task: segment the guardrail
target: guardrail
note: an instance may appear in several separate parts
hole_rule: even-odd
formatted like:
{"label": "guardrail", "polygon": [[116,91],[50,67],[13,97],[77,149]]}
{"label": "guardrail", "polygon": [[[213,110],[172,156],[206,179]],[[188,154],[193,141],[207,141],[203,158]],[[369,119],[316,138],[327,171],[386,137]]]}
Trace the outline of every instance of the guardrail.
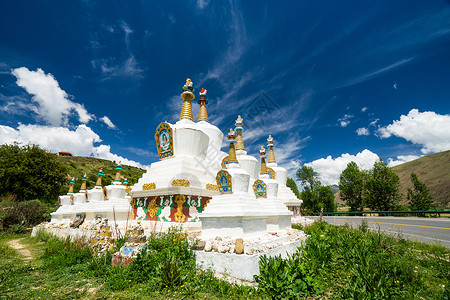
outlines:
{"label": "guardrail", "polygon": [[[323,212],[322,215],[325,216],[343,216],[347,215],[348,216],[367,215],[372,216],[372,214],[383,215],[388,215],[386,216],[394,215],[403,214],[411,216],[416,215],[433,214],[437,214],[440,219],[442,213],[443,214],[450,214],[450,210],[426,210],[422,211],[366,211],[344,212]],[[320,215],[320,213],[313,213],[314,217]]]}

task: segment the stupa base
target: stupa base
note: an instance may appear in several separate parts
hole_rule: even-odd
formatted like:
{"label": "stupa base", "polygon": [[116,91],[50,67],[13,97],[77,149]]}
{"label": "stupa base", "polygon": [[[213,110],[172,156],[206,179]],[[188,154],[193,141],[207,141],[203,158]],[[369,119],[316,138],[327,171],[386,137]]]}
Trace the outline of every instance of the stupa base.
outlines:
{"label": "stupa base", "polygon": [[[255,240],[250,240],[244,241],[244,254],[236,254],[232,244],[231,247],[226,245],[225,238],[212,241],[213,247],[210,246],[211,241],[207,242],[204,250],[199,250],[195,251],[197,267],[205,270],[210,269],[217,273],[224,274],[236,278],[252,282],[255,275],[259,275],[259,261],[261,256],[265,255],[270,257],[279,256],[286,258],[294,253],[298,251],[298,247],[301,247],[307,237],[302,231],[294,230],[288,230],[284,235],[274,236],[267,234]],[[230,249],[227,252],[221,253],[228,248]]]}

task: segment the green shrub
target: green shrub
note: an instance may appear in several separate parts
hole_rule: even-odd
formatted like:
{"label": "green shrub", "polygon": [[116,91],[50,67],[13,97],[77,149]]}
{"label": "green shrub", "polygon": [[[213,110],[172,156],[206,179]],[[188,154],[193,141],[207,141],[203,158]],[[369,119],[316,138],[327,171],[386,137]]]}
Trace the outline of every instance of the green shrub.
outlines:
{"label": "green shrub", "polygon": [[20,225],[26,229],[34,226],[44,221],[50,221],[50,215],[48,206],[38,200],[30,200],[32,201],[16,202],[10,202],[2,201],[0,207],[1,208],[0,215],[0,224],[3,230],[8,229],[14,229],[13,232],[20,228]]}
{"label": "green shrub", "polygon": [[260,269],[260,275],[255,276],[255,280],[259,283],[258,290],[261,296],[276,299],[292,299],[317,293],[317,288],[312,275],[312,270],[303,263],[300,255],[297,253],[283,260],[280,256],[272,257],[262,256],[259,263]]}

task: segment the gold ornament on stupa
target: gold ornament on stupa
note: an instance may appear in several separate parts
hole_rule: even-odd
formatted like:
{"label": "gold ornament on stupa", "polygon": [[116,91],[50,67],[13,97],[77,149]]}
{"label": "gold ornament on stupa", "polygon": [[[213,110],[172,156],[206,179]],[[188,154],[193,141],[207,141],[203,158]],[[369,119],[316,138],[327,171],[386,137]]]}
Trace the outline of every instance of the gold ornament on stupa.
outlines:
{"label": "gold ornament on stupa", "polygon": [[101,189],[102,185],[102,176],[104,176],[104,173],[102,168],[100,168],[98,174],[97,173],[98,177],[96,184],[96,187],[100,187]]}
{"label": "gold ornament on stupa", "polygon": [[87,175],[86,172],[82,178],[82,183],[80,189],[79,193],[80,192],[85,192],[86,190],[87,179]]}
{"label": "gold ornament on stupa", "polygon": [[273,139],[270,134],[267,140],[267,142],[269,150],[268,155],[268,163],[276,163],[276,161],[273,149],[274,145],[273,143]]}
{"label": "gold ornament on stupa", "polygon": [[114,182],[119,183],[121,182],[121,173],[122,167],[121,162],[120,160],[116,167],[117,173],[116,173]]}
{"label": "gold ornament on stupa", "polygon": [[208,104],[208,100],[206,98],[207,90],[203,88],[202,88],[200,92],[200,99],[197,103],[200,105],[198,117],[197,121],[204,121],[209,122],[206,108],[206,104]]}
{"label": "gold ornament on stupa", "polygon": [[74,189],[75,179],[73,176],[70,182],[70,185],[69,189],[68,194],[72,194],[74,193]]}
{"label": "gold ornament on stupa", "polygon": [[229,152],[227,165],[229,163],[238,163],[236,156],[235,148],[236,136],[235,132],[231,127],[227,137],[230,144],[229,147]]}
{"label": "gold ornament on stupa", "polygon": [[193,121],[193,117],[191,101],[195,98],[193,86],[193,82],[188,78],[186,81],[185,85],[183,87],[183,92],[181,95],[184,101],[183,102],[179,120],[180,119],[188,119],[192,121]]}
{"label": "gold ornament on stupa", "polygon": [[261,146],[260,150],[261,166],[260,174],[262,175],[264,174],[268,174],[267,165],[266,167],[265,157],[266,153],[264,147],[265,146]]}
{"label": "gold ornament on stupa", "polygon": [[243,127],[243,120],[239,114],[238,117],[235,122],[236,138],[236,150],[245,150],[245,148],[242,135]]}

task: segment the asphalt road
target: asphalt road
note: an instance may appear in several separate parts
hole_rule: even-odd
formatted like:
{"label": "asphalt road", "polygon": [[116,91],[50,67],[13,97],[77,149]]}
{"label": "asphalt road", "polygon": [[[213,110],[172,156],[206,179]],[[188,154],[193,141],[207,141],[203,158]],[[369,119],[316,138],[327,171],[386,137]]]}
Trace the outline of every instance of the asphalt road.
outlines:
{"label": "asphalt road", "polygon": [[[407,239],[420,241],[432,244],[439,244],[448,248],[450,248],[450,218],[428,218],[406,217],[368,217],[346,216],[328,216],[323,218],[323,220],[334,225],[343,225],[346,223],[353,227],[357,227],[361,224],[362,220],[366,220],[370,230],[380,230],[388,234],[399,235]],[[307,216],[317,221],[318,217]]]}

